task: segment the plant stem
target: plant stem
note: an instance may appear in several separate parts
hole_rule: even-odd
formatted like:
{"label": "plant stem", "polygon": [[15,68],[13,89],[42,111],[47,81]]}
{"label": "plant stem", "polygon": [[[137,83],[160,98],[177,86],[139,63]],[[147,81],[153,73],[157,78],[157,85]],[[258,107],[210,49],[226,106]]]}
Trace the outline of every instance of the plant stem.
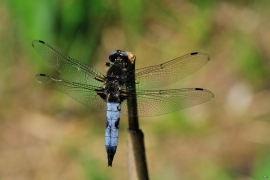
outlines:
{"label": "plant stem", "polygon": [[[146,159],[145,153],[144,138],[144,134],[139,128],[138,114],[137,107],[137,100],[136,96],[131,96],[127,98],[128,108],[128,114],[129,126],[127,143],[128,165],[128,179],[131,180],[137,179],[142,180],[149,180],[148,175]],[[135,77],[135,56],[131,53],[127,52],[129,59],[127,71],[130,72],[134,72],[132,73],[127,73],[129,74],[127,78],[131,81],[128,82],[130,82],[127,86],[127,90],[129,94],[135,94],[136,92]]]}

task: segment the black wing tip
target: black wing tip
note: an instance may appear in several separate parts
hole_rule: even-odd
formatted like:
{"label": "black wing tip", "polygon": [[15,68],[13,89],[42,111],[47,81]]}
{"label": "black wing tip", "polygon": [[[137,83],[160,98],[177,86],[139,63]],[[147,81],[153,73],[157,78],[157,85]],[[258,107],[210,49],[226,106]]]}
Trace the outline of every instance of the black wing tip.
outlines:
{"label": "black wing tip", "polygon": [[190,53],[190,55],[195,55],[199,53],[197,52],[194,52]]}
{"label": "black wing tip", "polygon": [[35,42],[39,42],[45,44],[45,42],[41,40],[33,40],[33,44]]}
{"label": "black wing tip", "polygon": [[45,44],[45,42],[41,40],[38,40],[39,42]]}
{"label": "black wing tip", "polygon": [[36,81],[37,79],[40,83],[40,80],[38,79],[43,78],[48,78],[52,79],[54,77],[44,74],[37,74],[35,75]]}
{"label": "black wing tip", "polygon": [[203,91],[205,89],[199,88],[195,88],[195,90],[199,90]]}
{"label": "black wing tip", "polygon": [[195,90],[200,91],[205,91],[212,95],[212,99],[214,99],[214,94],[210,91],[206,89],[200,88],[195,88]]}
{"label": "black wing tip", "polygon": [[44,74],[40,73],[42,74],[36,74],[35,78],[36,77],[41,77],[39,76],[48,77],[48,75]]}
{"label": "black wing tip", "polygon": [[41,40],[33,40],[32,45],[34,48],[34,44],[37,42],[44,44],[45,44],[45,42]]}
{"label": "black wing tip", "polygon": [[208,54],[200,52],[194,52],[190,53],[191,57],[193,55],[203,54],[208,56],[208,61],[210,61],[210,56]]}

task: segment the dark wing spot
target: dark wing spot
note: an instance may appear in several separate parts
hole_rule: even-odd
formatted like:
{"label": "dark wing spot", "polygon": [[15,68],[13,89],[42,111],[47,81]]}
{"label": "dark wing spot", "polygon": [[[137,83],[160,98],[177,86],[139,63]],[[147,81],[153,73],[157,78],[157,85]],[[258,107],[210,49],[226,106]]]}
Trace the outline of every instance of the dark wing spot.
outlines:
{"label": "dark wing spot", "polygon": [[39,42],[45,44],[45,42],[41,40],[39,40]]}
{"label": "dark wing spot", "polygon": [[195,90],[198,90],[203,91],[205,89],[199,88],[195,88]]}
{"label": "dark wing spot", "polygon": [[191,55],[195,55],[199,53],[198,52],[195,52],[191,53]]}

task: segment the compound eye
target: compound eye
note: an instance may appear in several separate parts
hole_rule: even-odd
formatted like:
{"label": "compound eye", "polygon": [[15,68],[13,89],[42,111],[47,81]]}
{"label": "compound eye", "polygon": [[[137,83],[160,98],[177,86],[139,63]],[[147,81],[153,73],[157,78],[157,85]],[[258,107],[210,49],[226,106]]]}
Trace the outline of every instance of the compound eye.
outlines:
{"label": "compound eye", "polygon": [[123,61],[127,62],[128,60],[128,56],[123,50],[120,55]]}
{"label": "compound eye", "polygon": [[125,51],[118,50],[113,52],[112,51],[109,55],[109,58],[110,62],[115,63],[116,59],[119,61],[119,60],[125,62],[125,64],[128,60],[128,56],[127,53],[123,52]]}
{"label": "compound eye", "polygon": [[127,59],[128,56],[126,52],[122,51],[121,54],[122,57],[126,57]]}
{"label": "compound eye", "polygon": [[111,62],[115,62],[116,57],[117,53],[118,52],[111,52],[109,55],[109,59]]}

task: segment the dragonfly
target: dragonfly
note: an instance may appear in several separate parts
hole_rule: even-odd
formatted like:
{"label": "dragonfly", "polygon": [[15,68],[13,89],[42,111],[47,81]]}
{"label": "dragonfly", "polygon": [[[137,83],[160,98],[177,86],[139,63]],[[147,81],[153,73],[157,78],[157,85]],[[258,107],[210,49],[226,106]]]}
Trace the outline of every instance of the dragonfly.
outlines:
{"label": "dragonfly", "polygon": [[[106,111],[105,146],[107,154],[108,166],[112,166],[118,143],[118,134],[120,119],[120,113],[128,116],[133,109],[136,109],[136,113],[132,116],[146,117],[162,115],[200,104],[208,101],[214,98],[214,94],[208,90],[200,88],[186,88],[176,89],[152,90],[150,89],[162,87],[176,82],[193,73],[209,62],[210,58],[208,54],[200,52],[195,52],[184,55],[161,64],[151,66],[133,70],[128,69],[128,63],[131,59],[135,62],[136,57],[131,53],[120,50],[117,50],[109,54],[109,62],[105,62],[108,69],[105,75],[92,67],[66,55],[45,42],[40,40],[33,40],[32,46],[44,60],[48,62],[53,68],[62,74],[62,78],[44,74],[37,74],[35,77],[38,82],[48,85],[68,95],[77,101],[87,106],[100,111]],[[137,99],[137,108],[130,108],[127,102],[129,98],[135,98]]]}

